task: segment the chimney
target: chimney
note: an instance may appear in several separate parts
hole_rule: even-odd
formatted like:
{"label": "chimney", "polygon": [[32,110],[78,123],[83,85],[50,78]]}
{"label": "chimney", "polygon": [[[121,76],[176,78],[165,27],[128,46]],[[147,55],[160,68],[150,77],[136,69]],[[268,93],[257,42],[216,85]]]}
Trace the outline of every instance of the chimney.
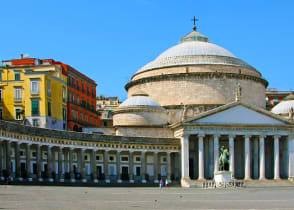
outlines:
{"label": "chimney", "polygon": [[21,59],[23,59],[23,54],[20,54]]}

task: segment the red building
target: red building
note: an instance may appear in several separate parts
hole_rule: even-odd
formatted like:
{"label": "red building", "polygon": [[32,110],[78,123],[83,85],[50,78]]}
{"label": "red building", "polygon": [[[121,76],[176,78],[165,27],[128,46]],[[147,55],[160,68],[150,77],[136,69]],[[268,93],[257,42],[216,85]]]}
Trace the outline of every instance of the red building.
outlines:
{"label": "red building", "polygon": [[91,79],[78,71],[72,67],[66,64],[66,71],[68,79],[68,92],[67,115],[67,126],[68,130],[77,131],[82,131],[82,127],[97,127],[101,126],[100,116],[96,113],[96,88],[97,84]]}

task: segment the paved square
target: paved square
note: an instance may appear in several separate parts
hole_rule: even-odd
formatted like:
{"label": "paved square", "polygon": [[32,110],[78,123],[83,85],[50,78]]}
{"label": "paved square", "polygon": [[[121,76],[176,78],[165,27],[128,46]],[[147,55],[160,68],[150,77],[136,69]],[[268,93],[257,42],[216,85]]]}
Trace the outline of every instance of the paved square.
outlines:
{"label": "paved square", "polygon": [[294,209],[294,187],[272,188],[254,188],[232,189],[200,189],[166,188],[162,189],[156,188],[115,188],[73,187],[57,187],[35,186],[6,186],[2,185],[0,188],[0,209]]}

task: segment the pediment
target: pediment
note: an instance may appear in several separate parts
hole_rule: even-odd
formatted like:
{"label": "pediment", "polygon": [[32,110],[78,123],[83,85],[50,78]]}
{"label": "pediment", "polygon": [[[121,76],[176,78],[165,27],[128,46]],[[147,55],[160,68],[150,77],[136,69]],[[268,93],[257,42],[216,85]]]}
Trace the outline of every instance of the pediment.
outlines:
{"label": "pediment", "polygon": [[246,105],[240,102],[236,102],[231,104],[225,105],[201,114],[193,118],[184,121],[183,123],[207,124],[232,124],[253,125],[283,125],[292,124],[288,120],[275,115],[268,111],[259,108]]}

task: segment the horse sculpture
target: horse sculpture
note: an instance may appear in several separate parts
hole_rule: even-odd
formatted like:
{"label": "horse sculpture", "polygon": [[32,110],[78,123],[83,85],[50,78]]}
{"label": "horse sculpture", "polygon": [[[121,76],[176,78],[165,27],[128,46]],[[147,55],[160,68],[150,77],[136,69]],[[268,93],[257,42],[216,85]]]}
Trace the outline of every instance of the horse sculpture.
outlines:
{"label": "horse sculpture", "polygon": [[224,148],[224,147],[223,145],[220,149],[219,165],[220,172],[221,171],[229,170],[229,166],[228,168],[230,160],[229,159],[229,153],[228,149]]}

